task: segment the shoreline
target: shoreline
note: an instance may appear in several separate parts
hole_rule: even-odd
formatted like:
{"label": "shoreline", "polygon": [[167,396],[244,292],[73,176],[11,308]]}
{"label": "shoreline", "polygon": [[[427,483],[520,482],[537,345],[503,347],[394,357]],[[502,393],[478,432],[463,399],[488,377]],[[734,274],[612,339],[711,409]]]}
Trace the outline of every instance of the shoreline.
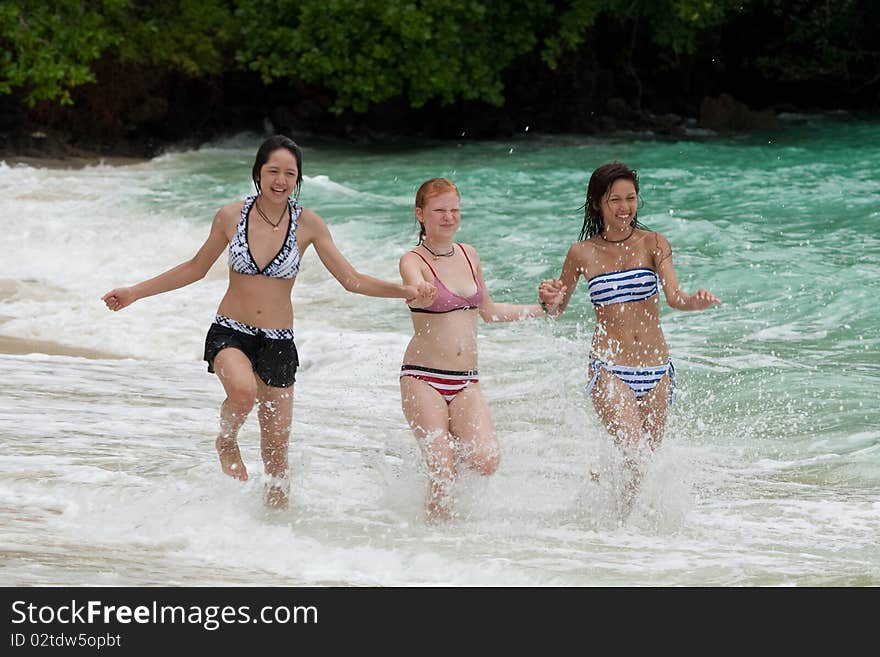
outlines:
{"label": "shoreline", "polygon": [[22,165],[34,168],[54,169],[82,169],[92,166],[111,166],[115,167],[130,166],[147,162],[150,158],[142,158],[112,155],[90,154],[82,154],[74,156],[30,156],[8,155],[0,153],[0,164],[5,164],[11,168]]}
{"label": "shoreline", "polygon": [[[581,135],[587,138],[601,134],[615,136],[650,133],[659,138],[698,140],[707,136],[783,131],[792,117],[828,117],[875,121],[880,120],[880,112],[842,108],[834,110],[790,105],[782,105],[755,111],[726,93],[707,100],[696,115],[667,113],[658,115],[646,109],[626,116],[600,116],[589,130],[542,130],[535,125],[531,133],[545,136],[564,135]],[[260,129],[252,126],[233,130],[217,130],[200,138],[158,140],[141,137],[118,141],[109,147],[96,141],[71,143],[72,138],[64,132],[47,128],[34,132],[25,128],[17,138],[14,130],[6,144],[0,138],[0,165],[53,169],[79,169],[102,165],[118,167],[142,164],[166,153],[196,149],[215,140],[229,138],[242,133],[260,134]],[[320,142],[324,140],[360,145],[393,142],[399,140],[431,140],[458,142],[463,139],[458,133],[452,135],[371,128],[365,125],[362,130],[352,130],[344,134],[311,126],[303,126],[291,132]],[[468,139],[485,140],[508,139],[520,133],[511,128],[488,132],[476,129],[468,132]],[[272,126],[270,131],[288,134],[293,126]]]}
{"label": "shoreline", "polygon": [[124,357],[111,353],[93,349],[63,345],[55,342],[0,335],[0,355],[25,355],[37,353],[52,356],[64,356],[85,358],[95,360],[120,360]]}

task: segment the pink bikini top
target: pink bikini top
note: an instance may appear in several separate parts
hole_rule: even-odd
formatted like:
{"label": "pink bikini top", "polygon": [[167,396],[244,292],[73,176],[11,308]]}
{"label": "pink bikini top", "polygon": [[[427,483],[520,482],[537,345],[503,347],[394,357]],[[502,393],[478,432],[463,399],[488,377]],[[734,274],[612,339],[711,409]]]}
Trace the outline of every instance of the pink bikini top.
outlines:
{"label": "pink bikini top", "polygon": [[416,308],[410,307],[411,312],[434,313],[445,313],[457,310],[465,310],[478,308],[483,299],[483,289],[475,274],[472,264],[461,244],[457,243],[457,245],[466,259],[471,270],[476,287],[476,291],[473,295],[466,297],[456,294],[448,289],[439,278],[434,270],[425,258],[416,251],[412,251],[424,261],[428,266],[434,276],[434,283],[437,289],[437,295],[434,302],[430,306],[423,308]]}

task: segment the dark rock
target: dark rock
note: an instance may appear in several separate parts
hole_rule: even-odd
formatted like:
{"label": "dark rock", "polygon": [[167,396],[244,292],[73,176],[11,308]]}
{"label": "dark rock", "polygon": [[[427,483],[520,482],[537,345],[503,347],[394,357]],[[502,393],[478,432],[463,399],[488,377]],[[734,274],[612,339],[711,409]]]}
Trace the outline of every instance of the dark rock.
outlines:
{"label": "dark rock", "polygon": [[777,130],[781,127],[776,115],[771,111],[754,111],[728,94],[723,93],[716,97],[707,97],[703,99],[700,109],[700,123],[701,127],[719,132],[735,132],[757,130]]}

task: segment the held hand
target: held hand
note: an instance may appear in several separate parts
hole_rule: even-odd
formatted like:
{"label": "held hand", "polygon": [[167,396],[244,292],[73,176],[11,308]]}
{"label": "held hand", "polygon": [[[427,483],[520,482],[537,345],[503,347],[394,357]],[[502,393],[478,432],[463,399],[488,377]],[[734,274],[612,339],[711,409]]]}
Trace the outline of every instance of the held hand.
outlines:
{"label": "held hand", "polygon": [[714,304],[721,304],[721,301],[715,297],[712,293],[707,290],[700,288],[692,297],[692,302],[696,310],[702,310]]}
{"label": "held hand", "polygon": [[556,309],[562,303],[567,287],[558,279],[549,279],[541,282],[538,289],[539,299],[542,305],[547,307],[548,311]]}
{"label": "held hand", "polygon": [[567,288],[560,279],[552,278],[554,279],[546,279],[540,283],[539,290],[544,289],[556,291],[563,291]]}
{"label": "held hand", "polygon": [[120,288],[116,288],[105,294],[102,298],[109,310],[113,311],[117,311],[128,306],[136,300],[131,288],[125,287]]}
{"label": "held hand", "polygon": [[426,281],[420,281],[417,286],[408,285],[404,286],[407,292],[406,304],[412,307],[421,308],[429,306],[434,302],[437,292],[436,288],[433,284]]}

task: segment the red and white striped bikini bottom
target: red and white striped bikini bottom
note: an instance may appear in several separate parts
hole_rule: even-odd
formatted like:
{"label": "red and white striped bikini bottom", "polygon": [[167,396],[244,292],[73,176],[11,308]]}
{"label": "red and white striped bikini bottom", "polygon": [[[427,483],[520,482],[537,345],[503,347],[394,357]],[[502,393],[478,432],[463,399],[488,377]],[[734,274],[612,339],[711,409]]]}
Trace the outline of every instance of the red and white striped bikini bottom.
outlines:
{"label": "red and white striped bikini bottom", "polygon": [[447,404],[451,403],[457,394],[469,385],[479,381],[477,370],[467,371],[451,371],[404,364],[401,368],[400,377],[409,376],[425,382],[434,389],[443,397]]}

